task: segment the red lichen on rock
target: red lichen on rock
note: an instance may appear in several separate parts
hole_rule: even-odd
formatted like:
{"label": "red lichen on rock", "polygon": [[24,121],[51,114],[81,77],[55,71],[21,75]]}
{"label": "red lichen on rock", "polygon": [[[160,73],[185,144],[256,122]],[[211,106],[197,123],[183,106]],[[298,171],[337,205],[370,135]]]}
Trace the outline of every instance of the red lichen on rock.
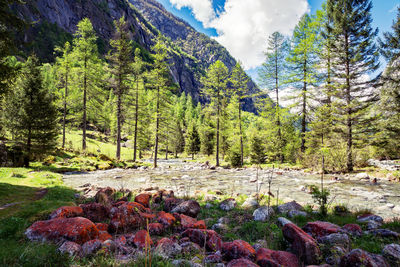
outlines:
{"label": "red lichen on rock", "polygon": [[105,223],[97,223],[95,224],[98,230],[101,231],[108,231],[109,224]]}
{"label": "red lichen on rock", "polygon": [[149,233],[152,235],[160,235],[164,232],[164,228],[162,224],[158,223],[151,223],[148,225]]}
{"label": "red lichen on rock", "polygon": [[215,231],[211,230],[191,229],[187,229],[182,233],[182,237],[187,237],[191,240],[190,241],[195,243],[203,247],[206,245],[206,249],[209,251],[216,251],[221,250],[222,244],[222,240],[221,238]]}
{"label": "red lichen on rock", "polygon": [[319,238],[330,234],[337,233],[340,231],[340,227],[334,224],[328,222],[316,221],[314,222],[310,222],[306,224],[307,225],[303,227],[303,230],[307,233],[311,234],[314,238]]}
{"label": "red lichen on rock", "polygon": [[254,263],[247,259],[243,258],[239,259],[237,259],[233,260],[228,263],[227,267],[259,267],[258,265]]}
{"label": "red lichen on rock", "polygon": [[94,222],[101,222],[110,219],[110,209],[107,207],[101,204],[97,203],[91,203],[89,204],[83,204],[79,206],[83,209],[84,217],[85,217]]}
{"label": "red lichen on rock", "polygon": [[79,217],[83,216],[83,210],[81,207],[77,206],[63,206],[54,211],[50,216],[50,219],[60,218],[64,218]]}
{"label": "red lichen on rock", "polygon": [[152,245],[153,245],[153,241],[152,241],[150,236],[147,232],[146,230],[141,230],[137,232],[134,237],[133,242],[137,248],[145,248],[146,246],[149,247]]}
{"label": "red lichen on rock", "polygon": [[137,195],[135,198],[135,202],[142,204],[143,206],[148,208],[149,206],[150,201],[151,197],[152,196],[148,193],[144,193]]}
{"label": "red lichen on rock", "polygon": [[175,217],[172,214],[162,211],[158,213],[158,216],[157,221],[162,224],[166,227],[171,227],[176,221]]}
{"label": "red lichen on rock", "polygon": [[300,265],[297,258],[294,254],[284,251],[276,251],[264,248],[261,248],[257,250],[256,257],[256,262],[259,266],[264,267],[279,267],[283,266],[288,267],[296,267],[300,266]]}
{"label": "red lichen on rock", "polygon": [[255,258],[256,252],[254,248],[248,243],[242,240],[235,240],[232,242],[227,242],[222,245],[222,254],[224,259],[228,261],[230,260],[242,258],[253,259]]}

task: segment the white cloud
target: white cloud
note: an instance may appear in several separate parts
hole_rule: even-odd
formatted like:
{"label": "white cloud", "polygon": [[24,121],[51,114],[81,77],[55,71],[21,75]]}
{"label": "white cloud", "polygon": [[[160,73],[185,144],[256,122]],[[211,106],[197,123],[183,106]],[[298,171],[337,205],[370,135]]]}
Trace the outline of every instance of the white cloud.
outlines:
{"label": "white cloud", "polygon": [[213,9],[212,2],[212,0],[170,0],[170,3],[174,5],[177,9],[181,9],[183,7],[189,7],[193,12],[194,17],[199,21],[203,23],[204,27],[209,27],[212,20],[215,19],[215,13]]}
{"label": "white cloud", "polygon": [[214,27],[217,31],[219,36],[214,38],[229,50],[234,57],[243,62],[245,68],[248,69],[261,65],[264,60],[264,55],[263,53],[266,49],[266,41],[269,35],[276,31],[279,31],[284,34],[290,34],[301,17],[304,13],[309,12],[309,6],[307,0],[226,0],[225,4],[224,11],[217,16],[212,7],[212,0],[169,0],[178,8],[186,6],[192,9],[196,19],[202,22],[205,27]]}

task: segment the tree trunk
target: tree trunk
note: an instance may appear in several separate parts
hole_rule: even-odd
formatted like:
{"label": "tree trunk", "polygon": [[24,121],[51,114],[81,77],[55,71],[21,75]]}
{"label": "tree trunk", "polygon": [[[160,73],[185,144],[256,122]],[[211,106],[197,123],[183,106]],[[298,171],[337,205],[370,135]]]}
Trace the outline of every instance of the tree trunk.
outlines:
{"label": "tree trunk", "polygon": [[63,130],[62,145],[63,150],[65,148],[66,136],[65,138],[66,132],[66,121],[67,107],[67,103],[68,85],[68,70],[66,70],[65,77],[65,87],[63,109],[64,107],[63,114]]}
{"label": "tree trunk", "polygon": [[305,140],[306,126],[306,122],[307,112],[306,107],[307,95],[306,97],[307,91],[307,80],[306,82],[307,77],[306,62],[304,62],[304,66],[303,71],[304,76],[302,96],[303,97],[302,110],[302,122],[301,141],[301,152],[304,153],[306,148],[305,145]]}
{"label": "tree trunk", "polygon": [[240,102],[241,100],[239,96],[239,123],[240,139],[241,156],[241,167],[243,166],[244,160],[243,143],[242,126],[241,117],[241,104]]}
{"label": "tree trunk", "polygon": [[278,60],[278,52],[276,47],[275,56],[275,82],[276,102],[276,122],[278,129],[279,152],[278,158],[279,156],[281,163],[285,162],[284,161],[284,156],[282,150],[282,136],[281,125],[280,116],[279,97],[279,79]]}
{"label": "tree trunk", "polygon": [[160,98],[160,89],[161,88],[157,87],[157,95],[156,120],[156,127],[155,140],[154,157],[154,168],[158,167],[157,166],[157,155],[158,151],[159,127],[159,110],[160,102],[159,104]]}
{"label": "tree trunk", "polygon": [[138,101],[139,93],[139,80],[140,79],[136,78],[136,90],[135,107],[135,122],[134,139],[134,152],[133,159],[134,163],[136,161],[137,145],[138,126],[138,115],[139,105]]}
{"label": "tree trunk", "polygon": [[216,143],[216,166],[219,166],[219,144],[220,126],[220,90],[218,87],[217,108],[217,126]]}
{"label": "tree trunk", "polygon": [[121,75],[119,75],[119,79],[117,91],[118,96],[117,103],[117,141],[116,156],[117,160],[120,160],[121,152],[121,127],[122,107],[122,80]]}
{"label": "tree trunk", "polygon": [[87,121],[86,123],[87,117],[86,111],[87,93],[87,60],[85,57],[84,64],[84,76],[83,101],[83,127],[82,146],[82,150],[85,151],[86,151],[86,133]]}
{"label": "tree trunk", "polygon": [[167,140],[166,149],[165,159],[168,160],[168,142]]}
{"label": "tree trunk", "polygon": [[346,100],[347,108],[346,106],[347,122],[347,171],[349,172],[353,171],[353,167],[352,148],[353,144],[352,131],[352,109],[350,105],[351,105],[351,93],[350,74],[350,70],[349,49],[349,42],[347,34],[345,36],[346,64]]}

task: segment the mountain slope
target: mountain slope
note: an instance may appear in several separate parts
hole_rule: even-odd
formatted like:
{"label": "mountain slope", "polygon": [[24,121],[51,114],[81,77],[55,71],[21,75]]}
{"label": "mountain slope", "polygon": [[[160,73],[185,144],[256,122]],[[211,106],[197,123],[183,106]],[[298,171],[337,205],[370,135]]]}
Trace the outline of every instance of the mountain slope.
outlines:
{"label": "mountain slope", "polygon": [[[182,20],[174,16],[163,8],[161,4],[153,0],[35,0],[27,1],[25,5],[16,7],[16,12],[27,21],[33,23],[33,27],[28,30],[21,41],[28,45],[28,51],[33,51],[46,61],[50,61],[54,58],[52,52],[55,45],[62,45],[66,41],[72,40],[72,35],[75,31],[77,23],[87,16],[91,21],[99,37],[98,43],[100,52],[105,53],[108,49],[108,41],[111,37],[114,30],[113,21],[124,15],[130,25],[133,38],[137,47],[141,47],[144,55],[151,49],[154,37],[161,33],[167,37],[167,42],[170,47],[170,66],[172,78],[179,86],[181,90],[192,95],[195,100],[203,102],[200,95],[200,78],[209,66],[218,59],[223,61],[230,70],[236,63],[225,48],[207,36],[196,31],[188,24]],[[248,100],[244,108],[249,111],[255,111],[251,100]],[[251,81],[249,85],[253,93],[258,90],[255,84]]]}

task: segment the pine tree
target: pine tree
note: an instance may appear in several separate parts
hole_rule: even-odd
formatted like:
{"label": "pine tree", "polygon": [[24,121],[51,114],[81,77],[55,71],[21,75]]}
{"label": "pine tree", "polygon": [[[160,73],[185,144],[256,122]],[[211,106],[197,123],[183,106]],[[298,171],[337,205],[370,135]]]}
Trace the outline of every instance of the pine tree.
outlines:
{"label": "pine tree", "polygon": [[10,101],[16,104],[6,109],[7,127],[14,135],[14,141],[23,148],[24,156],[24,165],[29,168],[30,161],[33,160],[34,156],[38,157],[50,152],[55,149],[58,134],[57,131],[57,111],[52,98],[47,88],[43,87],[43,79],[39,64],[37,57],[33,55],[29,57],[25,65],[18,81],[18,85],[12,95]]}
{"label": "pine tree", "polygon": [[58,78],[61,88],[64,88],[64,92],[62,96],[63,100],[63,119],[62,128],[63,126],[62,133],[62,148],[65,148],[66,137],[65,132],[66,134],[66,122],[68,110],[67,103],[70,77],[71,75],[72,62],[71,55],[71,46],[69,42],[66,42],[64,47],[56,47],[55,51],[62,53],[62,56],[56,58],[56,62],[58,70]]}
{"label": "pine tree", "polygon": [[192,154],[192,159],[194,159],[194,155],[198,153],[200,150],[200,137],[195,124],[193,123],[191,123],[188,128],[188,133],[187,133],[185,150],[188,155]]}
{"label": "pine tree", "polygon": [[87,17],[78,23],[77,28],[78,28],[75,34],[74,45],[73,53],[76,58],[79,65],[78,69],[79,75],[81,82],[81,89],[83,92],[83,97],[82,107],[83,111],[82,122],[82,150],[85,151],[86,147],[87,109],[88,91],[89,87],[94,86],[94,77],[95,71],[94,67],[98,60],[98,52],[96,42],[97,38],[91,22]]}
{"label": "pine tree", "polygon": [[228,76],[228,70],[224,63],[218,60],[208,68],[206,76],[202,78],[202,82],[204,86],[202,90],[202,94],[206,96],[206,97],[216,109],[216,121],[217,119],[216,128],[216,166],[219,166],[220,138],[220,132],[221,128],[220,126],[222,109],[223,107],[223,100],[225,96],[226,92],[226,84]]}
{"label": "pine tree", "polygon": [[300,21],[293,32],[292,45],[293,47],[287,60],[290,62],[290,76],[289,81],[298,91],[293,97],[294,102],[295,100],[294,106],[300,107],[301,121],[301,151],[305,153],[305,136],[307,129],[307,123],[311,120],[309,119],[310,103],[310,87],[317,85],[319,73],[317,67],[319,60],[318,54],[319,52],[319,34],[315,18],[307,14],[300,19]]}
{"label": "pine tree", "polygon": [[353,159],[353,149],[356,139],[361,133],[361,125],[365,131],[368,120],[365,115],[367,110],[370,106],[373,95],[370,89],[371,84],[369,80],[365,80],[363,76],[374,71],[379,67],[378,56],[378,51],[374,42],[378,32],[371,27],[372,22],[371,13],[372,4],[370,0],[365,1],[353,0],[329,0],[327,3],[328,16],[332,17],[332,37],[334,41],[332,48],[332,55],[335,59],[335,63],[333,67],[333,73],[335,80],[336,97],[337,99],[336,103],[335,116],[338,120],[339,128],[345,139],[347,144],[346,155],[347,153],[347,171],[352,171],[354,166]]}
{"label": "pine tree", "polygon": [[128,94],[129,86],[129,75],[132,71],[132,64],[133,60],[132,58],[133,48],[132,41],[129,36],[129,26],[124,17],[122,17],[118,20],[114,21],[115,29],[114,37],[110,42],[112,49],[107,57],[110,62],[110,66],[112,75],[112,88],[114,89],[117,100],[116,102],[117,118],[116,158],[119,160],[121,156],[121,135],[123,120],[125,96]]}
{"label": "pine tree", "polygon": [[286,80],[287,65],[285,60],[287,56],[289,51],[289,47],[288,42],[282,34],[278,32],[274,32],[268,39],[268,46],[267,50],[265,54],[266,60],[262,65],[258,74],[259,80],[261,84],[271,91],[275,91],[275,116],[277,129],[279,156],[282,163],[284,160],[282,149],[283,145],[282,134],[281,120],[280,109],[280,101],[279,92],[283,85],[285,84]]}
{"label": "pine tree", "polygon": [[248,91],[247,85],[249,81],[240,63],[237,63],[233,69],[232,72],[230,80],[231,83],[233,88],[233,92],[236,96],[238,100],[237,102],[238,104],[237,108],[238,114],[239,140],[240,138],[240,162],[239,167],[243,166],[244,159],[243,144],[243,140],[242,117],[242,102],[245,98]]}

